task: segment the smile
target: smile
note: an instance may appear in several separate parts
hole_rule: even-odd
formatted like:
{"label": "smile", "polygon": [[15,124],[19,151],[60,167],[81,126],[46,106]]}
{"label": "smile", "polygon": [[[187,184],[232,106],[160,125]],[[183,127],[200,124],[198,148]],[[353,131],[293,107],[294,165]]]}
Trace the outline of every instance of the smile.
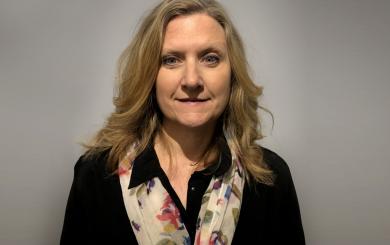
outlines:
{"label": "smile", "polygon": [[176,99],[180,102],[187,103],[196,103],[205,102],[209,100],[209,99],[192,98],[184,98],[182,99]]}

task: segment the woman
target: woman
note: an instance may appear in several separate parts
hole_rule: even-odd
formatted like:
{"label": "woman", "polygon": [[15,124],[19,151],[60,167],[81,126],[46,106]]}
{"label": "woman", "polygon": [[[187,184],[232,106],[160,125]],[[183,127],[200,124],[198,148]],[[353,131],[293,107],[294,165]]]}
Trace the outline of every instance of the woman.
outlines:
{"label": "woman", "polygon": [[255,85],[248,75],[243,47],[240,37],[220,4],[209,0],[166,0],[157,5],[143,21],[133,41],[121,56],[118,75],[118,91],[114,100],[115,110],[108,119],[106,125],[99,131],[83,157],[76,163],[74,180],[69,197],[60,244],[166,244],[236,244],[247,241],[262,244],[305,244],[297,198],[289,170],[285,162],[276,154],[257,145],[255,141],[262,138],[257,112],[257,98],[262,94],[262,88]]}

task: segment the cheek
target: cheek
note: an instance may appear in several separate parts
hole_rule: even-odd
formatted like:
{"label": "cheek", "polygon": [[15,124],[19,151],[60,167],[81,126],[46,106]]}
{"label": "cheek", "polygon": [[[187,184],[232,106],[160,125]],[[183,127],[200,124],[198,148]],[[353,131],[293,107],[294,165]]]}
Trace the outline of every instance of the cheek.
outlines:
{"label": "cheek", "polygon": [[170,111],[169,109],[171,106],[169,102],[169,96],[168,91],[166,91],[164,86],[156,86],[156,96],[157,104],[159,108],[164,115]]}
{"label": "cheek", "polygon": [[157,85],[157,83],[163,86],[170,86],[175,85],[176,87],[179,80],[180,82],[180,71],[161,68],[160,67],[158,74],[157,73],[156,83]]}
{"label": "cheek", "polygon": [[170,72],[163,69],[160,69],[160,70],[156,79],[155,90],[156,88],[156,97],[158,105],[160,109],[164,114],[168,112],[172,105],[171,104],[170,100],[174,94],[176,89],[175,76]]}
{"label": "cheek", "polygon": [[215,93],[216,96],[220,97],[222,102],[228,101],[229,99],[231,87],[231,76],[229,71],[227,71],[223,73],[218,75],[219,79],[218,78],[219,82],[214,84],[213,85],[213,89]]}
{"label": "cheek", "polygon": [[169,81],[171,81],[169,74],[166,72],[160,69],[160,70],[156,79],[156,95],[158,100],[159,100],[166,96],[166,93],[170,91],[168,91],[170,86]]}
{"label": "cheek", "polygon": [[219,74],[218,77],[214,77],[215,79],[213,83],[209,83],[210,87],[209,86],[210,91],[214,96],[215,102],[214,106],[215,111],[213,112],[218,114],[218,116],[224,111],[228,104],[229,103],[231,88],[230,73],[226,73],[228,74],[222,74],[224,75]]}

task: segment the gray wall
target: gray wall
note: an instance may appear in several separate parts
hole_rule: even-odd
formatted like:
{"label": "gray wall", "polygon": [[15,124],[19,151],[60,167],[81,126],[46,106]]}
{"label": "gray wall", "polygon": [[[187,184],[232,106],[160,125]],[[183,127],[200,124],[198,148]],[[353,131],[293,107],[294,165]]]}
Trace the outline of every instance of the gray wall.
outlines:
{"label": "gray wall", "polygon": [[[256,81],[265,87],[264,103],[275,115],[276,122],[273,132],[270,128],[270,119],[265,117],[267,137],[263,143],[280,154],[290,165],[297,190],[308,244],[390,244],[390,149],[390,95],[390,9],[390,0],[280,0],[242,1],[224,0],[247,45],[248,54]],[[142,12],[156,1],[106,1],[0,0],[0,199],[0,244],[57,244],[59,239],[67,197],[72,178],[74,164],[81,152],[78,143],[89,136],[100,126],[112,108],[111,98],[116,59],[127,43]]]}

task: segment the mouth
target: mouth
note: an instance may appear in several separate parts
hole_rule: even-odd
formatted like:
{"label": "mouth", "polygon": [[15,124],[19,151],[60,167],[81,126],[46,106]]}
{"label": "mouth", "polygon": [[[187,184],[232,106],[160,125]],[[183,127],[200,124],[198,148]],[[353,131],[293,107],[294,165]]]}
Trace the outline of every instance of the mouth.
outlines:
{"label": "mouth", "polygon": [[194,103],[205,102],[209,100],[210,99],[194,98],[181,98],[176,100],[180,101],[178,102],[189,103]]}

